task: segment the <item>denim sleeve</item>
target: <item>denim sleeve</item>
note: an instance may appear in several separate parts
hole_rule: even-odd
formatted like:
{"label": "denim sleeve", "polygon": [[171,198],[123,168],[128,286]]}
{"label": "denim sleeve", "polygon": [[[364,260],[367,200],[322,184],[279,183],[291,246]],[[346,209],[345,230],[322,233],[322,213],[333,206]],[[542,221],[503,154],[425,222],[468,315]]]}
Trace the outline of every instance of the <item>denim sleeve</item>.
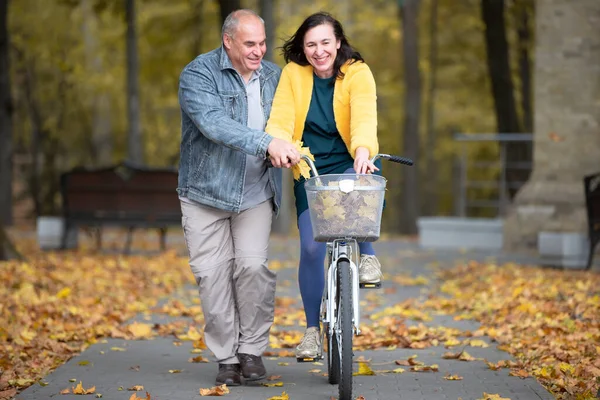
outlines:
{"label": "denim sleeve", "polygon": [[203,135],[213,142],[262,158],[266,157],[267,147],[273,138],[263,131],[252,129],[234,120],[227,115],[222,103],[216,83],[214,79],[206,68],[202,68],[196,64],[189,64],[180,75],[179,88],[179,100],[182,110],[186,113]]}

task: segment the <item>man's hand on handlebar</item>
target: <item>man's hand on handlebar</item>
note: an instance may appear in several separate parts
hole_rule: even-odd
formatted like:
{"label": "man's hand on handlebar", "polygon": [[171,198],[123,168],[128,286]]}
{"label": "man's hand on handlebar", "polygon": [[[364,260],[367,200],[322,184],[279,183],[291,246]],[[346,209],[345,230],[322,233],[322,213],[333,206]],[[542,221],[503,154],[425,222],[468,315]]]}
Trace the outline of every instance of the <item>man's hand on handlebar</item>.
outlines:
{"label": "man's hand on handlebar", "polygon": [[300,154],[294,145],[284,140],[276,138],[273,138],[269,144],[267,149],[270,160],[273,166],[279,168],[290,168],[295,165],[300,161]]}

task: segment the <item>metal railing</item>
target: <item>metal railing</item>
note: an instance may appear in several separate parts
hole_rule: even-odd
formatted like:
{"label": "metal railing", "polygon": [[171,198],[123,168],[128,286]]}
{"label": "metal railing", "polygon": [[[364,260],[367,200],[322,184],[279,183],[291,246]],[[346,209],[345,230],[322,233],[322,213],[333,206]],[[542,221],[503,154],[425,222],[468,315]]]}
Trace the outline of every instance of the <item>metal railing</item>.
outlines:
{"label": "metal railing", "polygon": [[[532,142],[534,135],[526,133],[503,133],[467,134],[459,133],[454,135],[454,140],[462,145],[457,158],[457,165],[455,176],[455,214],[462,217],[481,216],[481,209],[496,210],[492,214],[498,218],[503,217],[510,202],[509,190],[518,190],[526,181],[508,182],[507,177],[507,170],[516,169],[531,171],[533,162],[507,162],[507,143],[512,142]],[[468,145],[482,142],[496,142],[499,148],[497,159],[488,161],[470,157]],[[497,190],[497,195],[489,194],[483,198],[468,196],[471,189],[480,190],[487,189],[491,191]],[[495,175],[493,180],[472,179],[472,174],[475,170],[491,176]],[[474,212],[478,208],[480,212]]]}

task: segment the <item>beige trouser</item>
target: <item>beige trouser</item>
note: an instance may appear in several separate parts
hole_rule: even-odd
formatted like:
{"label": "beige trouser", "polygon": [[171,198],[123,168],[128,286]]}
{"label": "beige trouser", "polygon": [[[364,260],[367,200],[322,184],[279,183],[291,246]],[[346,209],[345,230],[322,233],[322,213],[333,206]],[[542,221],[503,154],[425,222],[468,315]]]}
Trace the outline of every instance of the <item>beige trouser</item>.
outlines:
{"label": "beige trouser", "polygon": [[181,202],[183,230],[190,257],[190,266],[198,284],[205,321],[205,341],[209,350],[213,352],[219,363],[229,364],[238,363],[237,353],[261,355],[269,344],[269,332],[274,316],[274,302],[276,283],[276,274],[267,268],[267,251],[272,218],[272,205],[270,200],[238,214],[183,201]]}

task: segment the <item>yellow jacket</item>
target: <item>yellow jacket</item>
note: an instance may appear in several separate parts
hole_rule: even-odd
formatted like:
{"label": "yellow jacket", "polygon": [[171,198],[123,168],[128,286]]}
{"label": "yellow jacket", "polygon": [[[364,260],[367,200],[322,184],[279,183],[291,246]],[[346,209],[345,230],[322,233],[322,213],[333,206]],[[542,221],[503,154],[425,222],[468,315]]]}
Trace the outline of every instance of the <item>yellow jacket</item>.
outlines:
{"label": "yellow jacket", "polygon": [[[334,116],[337,128],[350,154],[354,159],[356,147],[367,147],[371,158],[378,153],[377,126],[376,88],[373,76],[368,66],[364,63],[359,61],[352,64],[345,64],[341,70],[345,74],[342,80],[336,78],[334,87],[333,106]],[[269,119],[265,131],[274,137],[293,142],[302,140],[303,131],[311,100],[313,87],[313,66],[301,66],[291,61],[284,68],[275,94]]]}

